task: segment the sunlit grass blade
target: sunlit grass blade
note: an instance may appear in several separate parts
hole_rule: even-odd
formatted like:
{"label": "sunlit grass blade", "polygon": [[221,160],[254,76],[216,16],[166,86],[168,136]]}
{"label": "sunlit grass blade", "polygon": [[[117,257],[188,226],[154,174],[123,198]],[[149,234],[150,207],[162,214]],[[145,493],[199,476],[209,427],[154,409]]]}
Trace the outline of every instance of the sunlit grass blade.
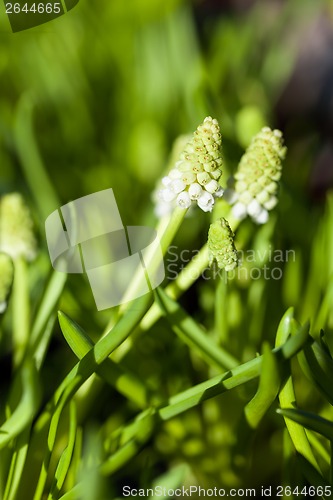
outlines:
{"label": "sunlit grass blade", "polygon": [[[319,471],[319,468],[306,435],[304,427],[292,421],[285,419],[286,425],[295,449],[301,454]],[[291,332],[296,329],[295,322],[293,318],[293,309],[289,308],[282,318],[279,325],[276,337],[276,345],[277,347],[282,345],[282,343],[286,342]],[[290,375],[279,393],[279,399],[281,407],[286,408],[294,408],[296,400],[292,378]],[[296,337],[296,335],[290,338],[291,343]],[[300,331],[304,331],[304,327],[302,327]],[[307,325],[307,332],[309,328],[309,325]]]}
{"label": "sunlit grass blade", "polygon": [[75,402],[71,400],[69,411],[69,425],[68,440],[68,444],[61,456],[57,467],[55,473],[54,479],[49,496],[48,495],[48,500],[54,500],[58,498],[63,485],[70,466],[74,449],[75,443],[77,426]]}
{"label": "sunlit grass blade", "polygon": [[114,473],[131,460],[134,456],[138,454],[144,445],[151,436],[156,424],[156,412],[153,408],[143,412],[132,422],[125,426],[123,426],[112,433],[105,442],[105,447],[109,456],[98,466],[86,472],[85,480],[78,483],[69,491],[61,497],[61,500],[73,500],[82,497],[83,488],[86,481],[100,474],[104,476],[112,475]]}
{"label": "sunlit grass blade", "polygon": [[107,449],[111,446],[111,454],[101,465],[100,470],[103,475],[109,475],[120,469],[124,465],[140,451],[143,446],[151,436],[157,422],[155,409],[149,409],[138,416],[134,421],[111,434],[110,438],[104,443]]}
{"label": "sunlit grass blade", "polygon": [[197,324],[195,320],[187,314],[181,306],[170,297],[166,293],[162,288],[157,288],[155,291],[156,298],[162,312],[171,326],[174,332],[186,343],[210,363],[223,369],[230,369],[240,364],[234,357],[225,350],[216,344],[201,327]]}
{"label": "sunlit grass blade", "polygon": [[[121,364],[113,362],[111,359],[107,359],[96,368],[96,373],[102,377],[107,382],[114,387],[121,393],[134,402],[141,408],[146,407],[149,399],[149,395],[148,390],[140,379],[127,370],[122,369]],[[59,311],[59,323],[64,336],[70,347],[78,358],[82,359],[94,345],[90,338],[81,327],[65,314]]]}
{"label": "sunlit grass blade", "polygon": [[37,367],[40,367],[44,358],[48,343],[45,344],[45,340],[44,336],[46,327],[51,317],[56,309],[57,304],[63,291],[67,278],[66,273],[61,273],[53,271],[42,298],[32,325],[32,329],[29,342],[30,350],[30,355],[35,356],[37,358]]}
{"label": "sunlit grass blade", "polygon": [[276,398],[278,394],[281,383],[277,360],[267,344],[264,343],[260,377],[258,389],[255,395],[245,407],[245,415],[248,422],[252,428],[256,428],[267,411]]}
{"label": "sunlit grass blade", "polygon": [[21,477],[27,454],[29,443],[30,434],[30,430],[29,426],[16,438],[15,448],[6,485],[6,488],[4,493],[3,500],[15,500]]}
{"label": "sunlit grass blade", "polygon": [[320,416],[313,413],[298,409],[285,408],[281,408],[276,410],[279,414],[296,422],[307,428],[312,430],[320,434],[325,437],[331,441],[333,441],[333,423],[326,419]]}
{"label": "sunlit grass blade", "polygon": [[47,476],[51,455],[55,442],[56,435],[61,414],[64,408],[79,388],[97,369],[107,358],[115,348],[119,346],[128,336],[140,320],[149,306],[152,296],[148,294],[137,299],[130,304],[126,315],[121,317],[119,321],[107,335],[101,338],[75,366],[63,381],[55,393],[53,401],[54,409],[51,419],[47,442],[47,447],[44,454],[44,458],[35,494],[33,500],[39,500],[42,498]]}
{"label": "sunlit grass blade", "polygon": [[305,347],[304,351],[299,354],[299,362],[304,372],[329,402],[333,405],[333,388],[332,384],[333,376],[333,360],[329,355],[317,341],[315,341],[310,345]]}
{"label": "sunlit grass blade", "polygon": [[20,434],[32,421],[38,409],[40,400],[40,395],[39,382],[35,365],[31,362],[25,361],[17,375],[17,383],[14,383],[13,387],[14,391],[22,394],[18,404],[8,419],[0,426],[0,449],[6,446],[12,440]]}
{"label": "sunlit grass blade", "polygon": [[[190,388],[181,393],[170,398],[168,405],[159,409],[158,413],[162,420],[166,420],[175,416],[196,406],[207,399],[214,397],[226,391],[241,385],[259,376],[261,371],[262,355],[229,371]],[[308,334],[305,328],[301,328],[298,334],[290,338],[282,345],[272,351],[277,357],[280,363],[295,356],[301,350],[308,339]]]}

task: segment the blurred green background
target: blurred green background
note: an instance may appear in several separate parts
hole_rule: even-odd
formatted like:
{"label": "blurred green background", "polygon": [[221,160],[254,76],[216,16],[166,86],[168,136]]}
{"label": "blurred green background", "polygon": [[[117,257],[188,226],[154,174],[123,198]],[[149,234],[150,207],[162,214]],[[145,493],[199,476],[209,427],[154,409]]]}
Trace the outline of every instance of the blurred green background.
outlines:
{"label": "blurred green background", "polygon": [[[332,198],[326,203],[333,182],[333,3],[328,0],[242,0],[162,1],[81,0],[71,12],[47,24],[12,35],[2,4],[0,12],[0,194],[20,190],[31,205],[42,252],[31,278],[34,297],[39,296],[48,267],[44,230],[44,219],[62,203],[112,186],[125,225],[155,224],[151,193],[165,170],[173,143],[179,134],[192,132],[207,114],[217,118],[221,126],[225,163],[222,186],[235,168],[251,137],[265,125],[282,129],[288,149],[278,207],[266,226],[259,228],[247,220],[237,234],[238,248],[295,249],[296,260],[282,263],[283,280],[237,281],[224,290],[220,284],[218,310],[214,312],[217,282],[200,280],[181,302],[224,345],[239,359],[245,361],[261,350],[262,340],[273,342],[278,322],[288,306],[295,306],[298,320],[311,319],[315,332],[322,328],[333,330],[332,295]],[[109,491],[117,492],[117,483],[147,483],[176,463],[188,463],[199,484],[232,486],[280,483],[282,429],[275,414],[260,429],[250,470],[244,472],[244,458],[230,459],[235,423],[249,395],[239,391],[206,403],[202,409],[168,422],[140,457],[119,472]],[[153,333],[148,334],[126,358],[127,365],[167,397],[213,374],[160,322]],[[109,313],[97,313],[87,284],[81,276],[71,276],[60,307],[95,334],[107,321]],[[135,414],[131,405],[109,388],[100,387],[94,404],[83,417],[89,425],[98,424],[110,415],[112,428]],[[45,395],[49,395],[75,361],[57,328],[45,368]],[[206,242],[209,218],[197,210],[175,241],[180,249],[198,249]],[[320,398],[302,385],[299,397],[314,409],[322,409]],[[41,176],[42,165],[48,176],[50,184]]]}

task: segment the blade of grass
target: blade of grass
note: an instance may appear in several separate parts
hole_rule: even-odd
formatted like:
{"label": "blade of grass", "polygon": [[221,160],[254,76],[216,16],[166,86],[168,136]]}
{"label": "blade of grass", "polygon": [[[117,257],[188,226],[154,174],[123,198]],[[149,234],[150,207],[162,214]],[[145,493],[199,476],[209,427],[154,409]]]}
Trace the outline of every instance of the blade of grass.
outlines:
{"label": "blade of grass", "polygon": [[[159,409],[158,414],[162,420],[166,420],[175,416],[199,404],[209,398],[216,396],[256,378],[260,375],[262,360],[262,355],[229,371],[206,381],[170,398],[168,405]],[[298,333],[279,346],[272,351],[278,358],[280,362],[286,361],[296,355],[303,347],[308,340],[308,324],[299,329]]]}
{"label": "blade of grass", "polygon": [[[308,462],[320,472],[320,470],[306,435],[304,427],[285,418],[285,422],[291,438],[296,450],[306,458]],[[279,347],[285,342],[293,329],[294,322],[293,318],[294,312],[293,308],[289,308],[282,318],[277,331],[276,340],[276,346]],[[292,377],[290,376],[280,391],[279,396],[280,405],[284,408],[294,408],[296,400],[293,384]]]}
{"label": "blade of grass", "polygon": [[187,344],[191,347],[210,364],[214,364],[218,367],[224,369],[231,369],[239,364],[238,360],[214,342],[196,322],[193,318],[188,315],[181,306],[170,297],[166,293],[162,288],[158,287],[154,292],[158,304],[163,314],[175,333]]}
{"label": "blade of grass", "polygon": [[314,431],[331,441],[333,441],[333,423],[322,417],[313,413],[299,409],[287,408],[281,408],[276,410],[278,414],[280,414],[285,417],[291,420],[300,424],[305,427]]}
{"label": "blade of grass", "polygon": [[[141,381],[134,375],[128,371],[124,370],[119,363],[117,364],[108,358],[96,368],[96,373],[112,386],[116,388],[119,392],[135,403],[141,408],[146,408],[149,398],[149,391]],[[94,345],[90,338],[80,326],[63,313],[59,313],[59,321],[60,327],[67,342],[74,353],[81,360]]]}
{"label": "blade of grass", "polygon": [[[48,322],[50,317],[55,310],[58,302],[63,291],[67,278],[66,273],[63,273],[52,271],[49,281],[47,285],[33,322],[32,327],[29,344],[30,348],[30,355],[35,355],[35,353],[43,336],[45,327]],[[40,352],[39,357],[44,358],[42,357]],[[39,365],[40,367],[41,362],[40,360]]]}
{"label": "blade of grass", "polygon": [[67,475],[71,462],[75,444],[77,427],[76,410],[75,402],[73,400],[70,402],[69,413],[69,419],[70,421],[68,437],[68,444],[61,456],[57,467],[55,473],[54,479],[49,496],[48,495],[48,500],[53,500],[57,499],[61,490]]}
{"label": "blade of grass", "polygon": [[276,357],[270,349],[268,344],[265,343],[263,347],[263,352],[260,377],[258,389],[255,395],[246,406],[244,411],[248,423],[253,429],[257,428],[261,420],[264,416],[271,405],[277,397],[280,387],[281,381]]}
{"label": "blade of grass", "polygon": [[119,321],[111,331],[105,336],[100,339],[94,346],[74,367],[66,377],[56,391],[52,402],[54,408],[50,424],[46,451],[45,449],[44,458],[35,494],[33,500],[41,500],[43,493],[47,476],[51,455],[55,442],[56,434],[62,410],[74,395],[79,388],[97,369],[107,358],[115,348],[121,344],[127,337],[143,316],[148,307],[151,300],[151,293],[139,298],[132,302],[126,315],[121,317]]}
{"label": "blade of grass", "polygon": [[[0,449],[5,447],[29,425],[34,417],[38,409],[40,399],[39,382],[35,365],[31,362],[26,361],[22,366],[17,376],[19,377],[19,386],[21,386],[21,398],[17,406],[10,417],[0,426]],[[13,387],[17,387],[15,383]]]}
{"label": "blade of grass", "polygon": [[3,500],[15,500],[20,481],[28,450],[29,441],[30,435],[30,428],[28,425],[21,434],[16,438],[15,448],[13,456],[7,481],[6,488],[4,493]]}

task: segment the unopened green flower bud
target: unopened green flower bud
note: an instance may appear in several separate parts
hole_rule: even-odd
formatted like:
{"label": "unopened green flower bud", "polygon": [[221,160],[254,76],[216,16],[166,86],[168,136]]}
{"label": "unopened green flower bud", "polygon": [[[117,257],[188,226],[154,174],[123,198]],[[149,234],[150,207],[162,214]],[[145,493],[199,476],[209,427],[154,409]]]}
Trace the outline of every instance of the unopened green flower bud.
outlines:
{"label": "unopened green flower bud", "polygon": [[212,265],[214,261],[216,261],[219,269],[224,269],[227,271],[233,270],[238,264],[238,258],[237,251],[234,244],[234,234],[231,229],[227,220],[223,218],[221,218],[210,225],[208,236],[209,265]]}
{"label": "unopened green flower bud", "polygon": [[[217,120],[207,116],[202,124],[198,126],[192,137],[185,146],[183,151],[180,155],[180,159],[175,164],[167,176],[162,179],[162,189],[158,190],[156,211],[159,216],[166,212],[165,208],[169,208],[169,212],[176,205],[187,209],[191,204],[196,203],[204,211],[211,211],[213,207],[216,197],[221,197],[224,192],[217,182],[222,175],[221,136],[220,129]],[[198,185],[202,187],[202,192],[197,197]],[[195,184],[195,195],[193,195],[193,189],[190,188]]]}
{"label": "unopened green flower bud", "polygon": [[268,211],[275,207],[278,201],[276,196],[278,189],[278,183],[281,177],[282,163],[286,153],[286,147],[283,146],[283,140],[282,133],[278,130],[272,130],[265,126],[252,140],[248,148],[242,157],[230,188],[225,191],[224,198],[233,206],[232,211],[235,218],[241,219],[249,215],[258,223],[265,223],[268,219]]}
{"label": "unopened green flower bud", "polygon": [[22,196],[18,193],[14,193],[3,196],[0,200],[0,251],[6,253],[14,260],[20,256],[29,261],[33,260],[36,255],[36,241],[33,232],[33,225],[31,215],[26,205]]}
{"label": "unopened green flower bud", "polygon": [[0,253],[0,314],[6,310],[7,304],[7,298],[11,288],[13,280],[13,276],[14,272],[11,258],[5,253]]}

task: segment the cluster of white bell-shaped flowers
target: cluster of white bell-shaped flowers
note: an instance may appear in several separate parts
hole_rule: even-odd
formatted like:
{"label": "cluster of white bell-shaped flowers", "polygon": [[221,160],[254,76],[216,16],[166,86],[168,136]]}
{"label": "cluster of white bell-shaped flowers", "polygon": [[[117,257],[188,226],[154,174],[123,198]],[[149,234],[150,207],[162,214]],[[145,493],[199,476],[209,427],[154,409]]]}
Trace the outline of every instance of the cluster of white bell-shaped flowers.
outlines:
{"label": "cluster of white bell-shaped flowers", "polygon": [[286,147],[283,146],[283,140],[282,133],[278,130],[272,130],[268,127],[264,127],[252,140],[251,143],[241,159],[236,173],[228,182],[228,187],[224,192],[223,197],[232,207],[232,213],[235,219],[241,220],[249,215],[256,223],[261,224],[266,223],[269,217],[269,211],[273,209],[278,202],[277,194],[282,168],[282,162],[286,153]]}
{"label": "cluster of white bell-shaped flowers", "polygon": [[155,209],[156,215],[160,217],[171,212],[176,205],[186,210],[196,203],[199,208],[205,212],[210,212],[214,206],[215,198],[223,196],[223,190],[218,181],[222,174],[221,136],[219,124],[216,119],[210,117],[206,117],[203,123],[199,125],[192,138],[186,145],[180,156],[180,158],[166,176],[162,178],[160,187],[155,194]]}

